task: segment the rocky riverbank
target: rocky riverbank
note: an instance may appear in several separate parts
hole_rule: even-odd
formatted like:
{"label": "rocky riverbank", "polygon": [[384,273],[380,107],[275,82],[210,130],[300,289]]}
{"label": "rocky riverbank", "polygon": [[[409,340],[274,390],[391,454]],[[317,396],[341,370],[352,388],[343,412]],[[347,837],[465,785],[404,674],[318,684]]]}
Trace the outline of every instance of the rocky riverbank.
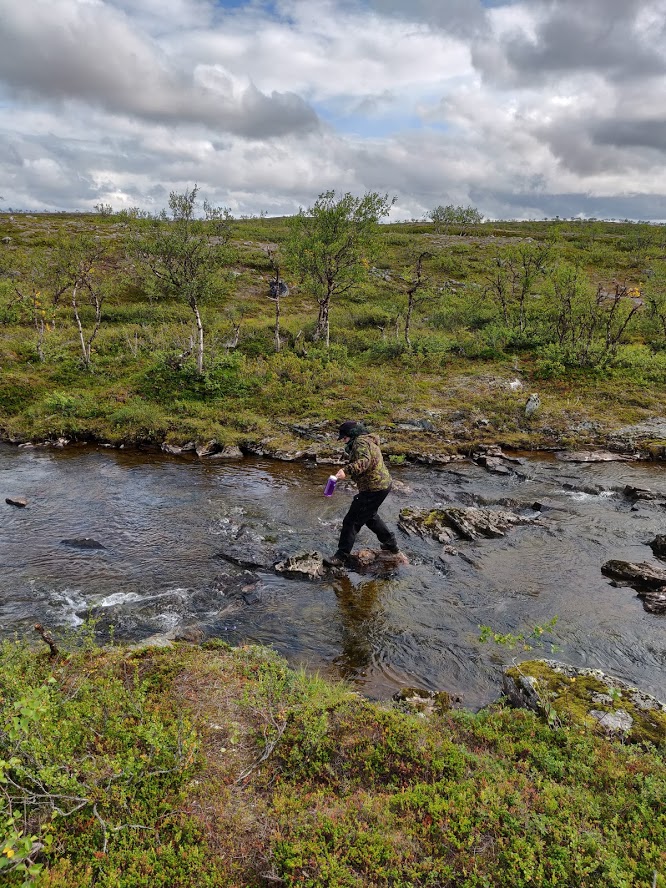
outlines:
{"label": "rocky riverbank", "polygon": [[[656,416],[636,424],[613,429],[602,429],[598,423],[584,423],[559,429],[537,426],[507,440],[497,433],[490,421],[482,418],[471,423],[462,418],[446,421],[431,410],[428,417],[401,420],[375,428],[381,437],[384,455],[397,464],[406,462],[429,465],[445,465],[462,456],[474,459],[492,471],[510,471],[514,452],[554,452],[571,461],[642,460],[666,460],[666,417]],[[212,460],[241,459],[246,455],[264,457],[284,461],[311,460],[321,464],[337,464],[342,461],[341,450],[337,442],[337,423],[330,421],[314,421],[295,424],[279,423],[274,432],[257,440],[245,437],[232,444],[212,439],[155,442],[136,435],[110,442],[90,434],[64,436],[56,435],[31,440],[11,435],[4,435],[4,442],[25,448],[50,447],[59,449],[75,444],[92,444],[104,447],[153,449],[158,448],[171,455],[195,457]]]}

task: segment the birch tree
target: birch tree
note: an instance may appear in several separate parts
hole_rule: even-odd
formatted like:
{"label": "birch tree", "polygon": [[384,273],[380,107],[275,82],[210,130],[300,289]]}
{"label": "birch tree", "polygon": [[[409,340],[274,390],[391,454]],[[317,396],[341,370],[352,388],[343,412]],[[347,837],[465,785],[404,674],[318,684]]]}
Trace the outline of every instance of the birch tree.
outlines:
{"label": "birch tree", "polygon": [[348,192],[338,199],[334,190],[321,193],[313,206],[306,210],[301,209],[290,221],[290,234],[287,246],[287,253],[291,265],[316,298],[319,306],[317,322],[313,338],[317,341],[323,338],[327,347],[330,343],[330,329],[329,318],[332,301],[351,292],[364,277],[377,242],[378,220],[387,216],[394,201],[376,192],[369,192],[359,199]]}
{"label": "birch tree", "polygon": [[202,205],[202,215],[198,215],[197,185],[182,193],[170,192],[169,211],[163,210],[161,214],[147,223],[137,221],[132,242],[134,252],[148,270],[159,295],[169,296],[185,302],[192,312],[196,327],[195,355],[197,372],[200,376],[204,370],[204,326],[201,311],[201,303],[222,294],[224,287],[219,273],[226,260],[226,249],[231,233],[232,218],[228,209],[212,207],[206,200]]}

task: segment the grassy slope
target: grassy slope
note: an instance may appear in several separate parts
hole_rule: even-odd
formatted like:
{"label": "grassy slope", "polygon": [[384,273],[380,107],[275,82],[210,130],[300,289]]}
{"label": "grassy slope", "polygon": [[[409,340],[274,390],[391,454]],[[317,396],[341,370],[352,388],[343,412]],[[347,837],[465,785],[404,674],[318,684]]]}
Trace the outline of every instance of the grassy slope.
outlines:
{"label": "grassy slope", "polygon": [[[117,273],[94,350],[92,370],[82,370],[76,333],[66,301],[55,313],[56,329],[45,336],[45,363],[36,357],[35,331],[6,306],[0,332],[0,429],[6,438],[21,440],[60,436],[155,443],[216,440],[229,444],[272,438],[275,448],[303,446],[288,424],[362,416],[386,431],[392,451],[453,449],[461,442],[490,441],[525,447],[603,439],[607,430],[660,413],[666,393],[666,359],[641,346],[642,333],[637,329],[619,367],[599,373],[567,370],[542,359],[538,340],[526,347],[507,344],[505,332],[489,321],[495,312],[482,288],[495,256],[509,245],[553,239],[553,226],[546,223],[485,224],[467,236],[437,234],[427,225],[382,226],[382,258],[364,286],[333,307],[330,351],[306,341],[316,316],[316,301],[296,285],[282,306],[283,353],[275,355],[272,349],[272,304],[264,297],[270,272],[262,246],[285,240],[284,220],[250,220],[236,223],[228,294],[221,304],[204,306],[208,373],[200,380],[188,363],[176,370],[172,358],[186,348],[193,325],[187,306],[171,302],[150,302]],[[631,243],[631,226],[599,225],[599,231],[573,225],[558,230],[554,249],[557,256],[585,261],[591,285],[615,277],[636,284],[651,259]],[[123,229],[114,220],[58,217],[16,217],[13,223],[0,216],[0,234],[13,238],[3,249],[6,267],[51,241],[57,234],[95,225],[102,234],[118,238]],[[396,279],[416,251],[430,249],[427,270],[439,295],[418,310],[412,331],[413,349],[406,350],[401,339],[406,300]],[[438,433],[430,437],[391,429],[392,424],[413,417],[430,419]],[[531,389],[540,391],[543,408],[531,422],[524,417],[523,406]],[[232,352],[224,346],[236,323],[240,323],[240,345]],[[507,383],[520,375],[524,389],[512,392]],[[7,277],[2,301],[7,306],[12,295]]]}
{"label": "grassy slope", "polygon": [[[498,707],[475,715],[455,711],[425,718],[363,700],[345,687],[291,671],[277,655],[261,649],[198,648],[85,650],[52,660],[17,643],[7,643],[1,651],[0,758],[14,757],[5,789],[17,799],[20,785],[28,788],[28,830],[48,847],[36,858],[44,867],[35,884],[57,888],[80,886],[308,886],[560,886],[639,886],[666,885],[666,761],[655,748],[622,747],[569,726],[552,730],[528,713]],[[84,800],[81,809],[67,817],[62,813],[75,805],[64,797]],[[19,872],[11,873],[7,884],[22,884]]]}

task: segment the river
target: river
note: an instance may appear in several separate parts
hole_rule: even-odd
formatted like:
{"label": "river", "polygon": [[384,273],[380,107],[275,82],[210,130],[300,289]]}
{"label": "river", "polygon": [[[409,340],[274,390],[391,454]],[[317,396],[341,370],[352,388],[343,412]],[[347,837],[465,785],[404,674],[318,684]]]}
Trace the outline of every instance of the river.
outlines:
{"label": "river", "polygon": [[[666,474],[662,464],[621,462],[573,464],[544,456],[525,456],[512,475],[495,475],[468,461],[439,468],[400,467],[391,471],[405,488],[390,495],[381,512],[393,526],[402,507],[423,508],[441,504],[508,506],[528,514],[536,501],[550,503],[537,522],[514,528],[502,539],[459,543],[458,555],[442,557],[439,543],[400,535],[400,542],[411,563],[380,577],[354,574],[317,582],[296,581],[269,573],[252,573],[224,562],[217,554],[232,535],[275,542],[288,554],[307,550],[332,551],[351,492],[342,488],[331,499],[321,496],[329,468],[251,458],[229,462],[100,448],[22,449],[0,444],[0,636],[32,636],[35,621],[55,630],[77,626],[91,614],[103,641],[111,630],[118,641],[141,641],[194,622],[210,637],[272,646],[294,663],[352,681],[369,697],[386,698],[401,686],[418,686],[462,696],[464,706],[475,710],[499,696],[501,663],[545,654],[577,666],[598,667],[666,700],[666,617],[647,613],[631,588],[614,588],[599,570],[608,558],[656,562],[647,543],[666,528]],[[527,652],[479,642],[479,625],[490,625],[496,632],[518,634],[558,616],[558,623],[546,646]],[[660,498],[633,506],[622,491],[626,485],[651,488]],[[93,539],[105,548],[83,550],[62,541]],[[11,496],[25,496],[29,505],[24,510],[4,504]],[[364,529],[357,545],[374,540]]]}

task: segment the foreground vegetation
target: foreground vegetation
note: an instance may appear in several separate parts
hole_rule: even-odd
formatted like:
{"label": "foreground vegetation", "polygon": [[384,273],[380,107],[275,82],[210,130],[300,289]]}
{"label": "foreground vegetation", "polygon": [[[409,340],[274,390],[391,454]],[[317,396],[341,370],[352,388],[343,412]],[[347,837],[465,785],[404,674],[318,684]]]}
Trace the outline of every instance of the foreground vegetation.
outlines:
{"label": "foreground vegetation", "polygon": [[273,652],[256,648],[231,649],[219,643],[161,649],[96,648],[83,636],[65,653],[49,656],[18,642],[5,642],[0,652],[0,863],[4,884],[78,888],[82,886],[317,886],[555,886],[620,888],[666,886],[666,760],[657,748],[616,745],[570,723],[552,729],[532,714],[498,705],[480,713],[443,712],[423,718],[394,706],[366,702],[346,687],[293,671]]}
{"label": "foreground vegetation", "polygon": [[[408,434],[393,427],[408,418],[427,418],[441,443],[492,440],[519,447],[602,439],[609,429],[662,412],[666,388],[666,227],[644,224],[591,222],[469,223],[457,226],[443,220],[373,226],[369,217],[386,213],[386,199],[344,204],[327,192],[310,212],[291,219],[231,220],[225,212],[205,205],[205,217],[194,217],[196,193],[173,195],[170,209],[160,220],[141,218],[141,214],[82,216],[0,216],[0,435],[13,441],[54,438],[155,443],[217,440],[223,446],[272,439],[274,446],[299,446],[290,426],[362,415],[387,433],[396,454],[414,449]],[[541,410],[528,420],[523,407],[531,390],[541,394]],[[312,225],[318,213],[340,210],[332,230]],[[342,243],[349,264],[339,263],[331,273],[331,256]],[[351,219],[355,237],[339,239]]]}

